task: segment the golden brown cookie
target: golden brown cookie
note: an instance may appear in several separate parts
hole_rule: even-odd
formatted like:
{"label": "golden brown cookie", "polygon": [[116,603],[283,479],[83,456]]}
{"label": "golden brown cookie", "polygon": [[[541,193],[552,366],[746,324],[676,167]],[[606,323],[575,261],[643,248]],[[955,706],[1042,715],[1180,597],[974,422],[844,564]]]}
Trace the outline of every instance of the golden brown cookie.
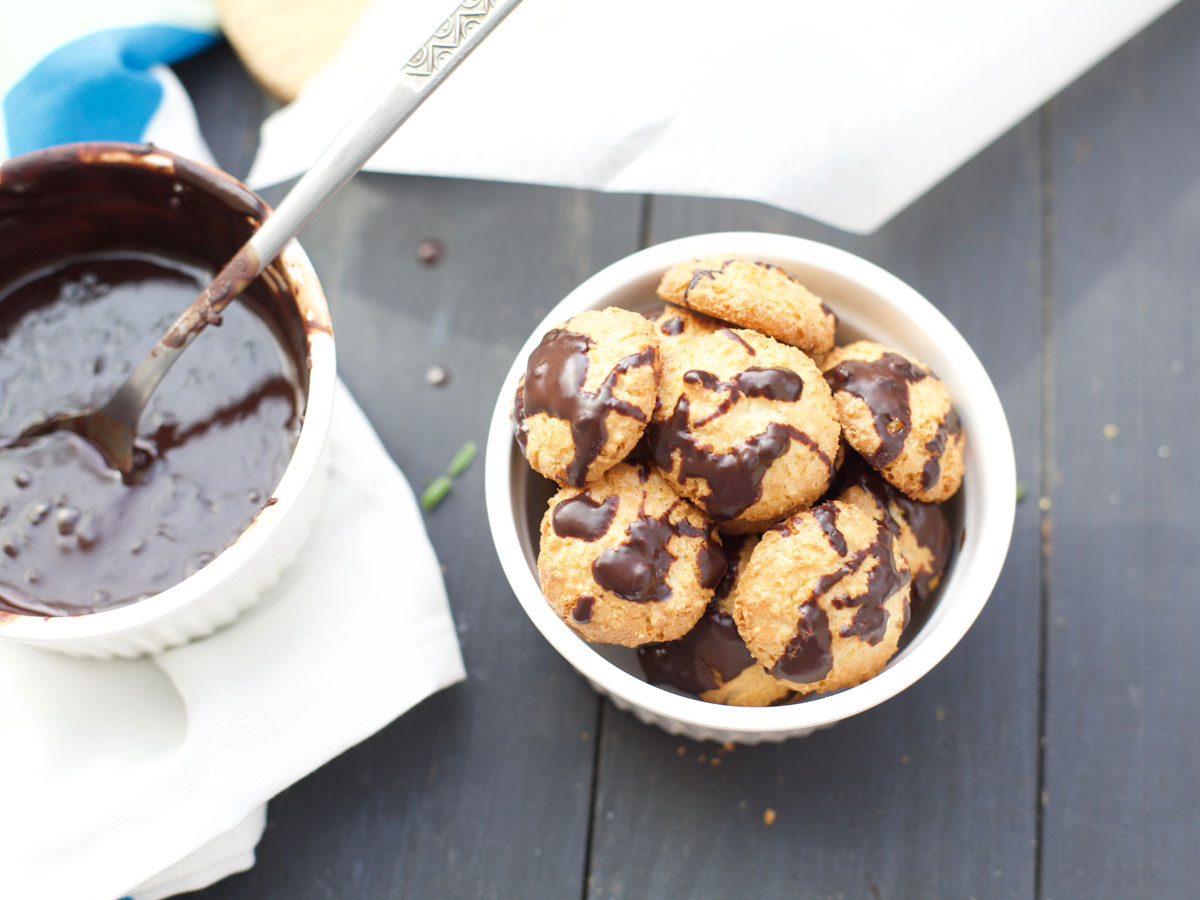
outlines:
{"label": "golden brown cookie", "polygon": [[589,641],[635,646],[653,641],[670,641],[685,635],[700,618],[726,565],[714,524],[696,507],[677,495],[665,479],[648,464],[638,466],[620,463],[584,489],[565,487],[554,496],[542,521],[538,570],[542,591],[551,607],[574,630]]}
{"label": "golden brown cookie", "polygon": [[652,315],[651,319],[658,333],[660,345],[666,344],[674,339],[684,339],[712,332],[728,325],[712,317],[681,307],[668,304]]}
{"label": "golden brown cookie", "polygon": [[930,502],[946,500],[958,490],[963,474],[963,433],[944,384],[929,369],[913,358],[870,341],[859,341],[836,349],[825,357],[822,368],[833,392],[846,441],[874,468],[880,471],[886,480],[914,499]]}
{"label": "golden brown cookie", "polygon": [[527,369],[514,398],[513,420],[515,436],[528,462],[538,472],[562,485],[581,486],[594,480],[613,465],[626,457],[638,442],[655,407],[659,374],[658,343],[655,328],[645,317],[631,311],[612,307],[584,312],[547,333],[529,358]]}
{"label": "golden brown cookie", "polygon": [[819,498],[829,484],[839,439],[839,428],[829,388],[813,362],[797,349],[750,330],[725,328],[670,346],[664,356],[658,406],[647,435],[655,462],[681,491],[721,523],[722,530],[734,533],[761,530]]}
{"label": "golden brown cookie", "polygon": [[821,300],[780,267],[766,262],[727,256],[716,256],[677,264],[664,274],[657,291],[659,297],[670,303],[692,309],[743,327],[755,330],[813,354],[823,354],[833,347],[837,318]]}
{"label": "golden brown cookie", "polygon": [[739,584],[734,616],[740,632],[752,654],[771,674],[803,693],[825,692],[857,685],[880,672],[895,652],[908,617],[910,573],[893,535],[884,525],[857,508],[837,501],[830,501],[798,514],[765,534],[751,556]]}
{"label": "golden brown cookie", "polygon": [[847,461],[838,471],[839,492],[836,499],[858,507],[886,525],[896,536],[913,577],[911,601],[914,608],[924,603],[937,587],[952,550],[951,534],[947,518],[938,505],[914,500],[888,483],[856,453],[849,451]]}
{"label": "golden brown cookie", "polygon": [[638,657],[650,683],[671,685],[709,702],[741,706],[765,706],[783,704],[794,696],[793,688],[773,677],[753,659],[740,636],[733,618],[738,578],[759,539],[756,535],[723,535],[722,540],[726,554],[727,567],[704,614],[689,633],[677,641],[649,644],[638,648]]}

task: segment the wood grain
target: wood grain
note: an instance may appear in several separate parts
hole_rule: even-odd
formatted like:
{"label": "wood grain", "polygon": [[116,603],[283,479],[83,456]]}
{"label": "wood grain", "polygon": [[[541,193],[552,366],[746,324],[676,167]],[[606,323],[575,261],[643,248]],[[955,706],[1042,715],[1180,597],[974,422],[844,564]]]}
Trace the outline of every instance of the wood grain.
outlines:
{"label": "wood grain", "polygon": [[1196,614],[1200,561],[1195,512],[1200,496],[1195,453],[1200,440],[1200,315],[1200,171],[1196,149],[1200,139],[1200,4],[1181,5],[1061,95],[1052,108],[1055,234],[1053,324],[1055,437],[1049,623],[1043,884],[1045,898],[1193,897],[1200,874],[1200,705],[1195,690],[1200,681],[1200,618]]}

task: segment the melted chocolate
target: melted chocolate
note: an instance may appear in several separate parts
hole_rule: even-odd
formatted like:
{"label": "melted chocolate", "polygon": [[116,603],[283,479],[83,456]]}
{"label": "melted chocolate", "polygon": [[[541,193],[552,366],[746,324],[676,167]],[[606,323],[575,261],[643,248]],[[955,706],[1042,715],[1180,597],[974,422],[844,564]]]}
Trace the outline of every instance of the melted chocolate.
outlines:
{"label": "melted chocolate", "polygon": [[725,569],[704,615],[688,634],[678,640],[666,643],[651,643],[638,648],[638,657],[649,682],[655,684],[668,684],[692,694],[698,694],[715,689],[731,680],[755,662],[738,632],[732,616],[720,610],[720,600],[728,596],[735,582],[745,536],[726,536],[724,540]]}
{"label": "melted chocolate", "polygon": [[813,509],[813,513],[836,553],[847,561],[836,570],[817,579],[809,599],[801,606],[797,630],[772,670],[777,676],[799,683],[810,683],[822,680],[832,668],[831,633],[827,615],[817,602],[817,598],[829,592],[841,581],[859,570],[870,560],[875,559],[875,566],[868,572],[865,592],[856,596],[843,595],[830,601],[835,608],[856,607],[854,618],[838,632],[843,637],[856,636],[872,645],[879,643],[886,633],[888,613],[884,606],[887,600],[909,583],[910,575],[898,573],[892,549],[893,536],[886,523],[877,521],[875,539],[868,545],[846,558],[847,546],[844,537],[836,526],[837,508],[828,502]]}
{"label": "melted chocolate", "polygon": [[730,328],[726,327],[720,329],[719,333],[740,344],[749,356],[755,356],[756,352],[754,348],[743,339],[743,338]]}
{"label": "melted chocolate", "polygon": [[812,600],[801,605],[796,633],[786,646],[783,653],[773,666],[772,671],[776,676],[795,683],[813,683],[823,680],[832,669],[831,636],[827,613]]}
{"label": "melted chocolate", "polygon": [[523,389],[518,389],[513,417],[519,443],[524,451],[528,417],[541,413],[570,422],[575,452],[567,471],[567,482],[575,487],[583,486],[588,468],[600,452],[608,437],[605,417],[614,412],[645,423],[647,417],[640,409],[614,396],[613,392],[618,376],[640,366],[653,366],[657,353],[652,346],[622,359],[594,393],[582,389],[588,375],[590,339],[583,335],[559,329],[551,329],[530,356]]}
{"label": "melted chocolate", "polygon": [[[108,468],[95,448],[74,434],[60,431],[0,449],[0,504],[10,512],[0,517],[0,611],[39,615],[75,615],[117,607],[164,590],[205,565],[236,539],[266,502],[285,469],[295,440],[300,406],[294,368],[264,322],[244,303],[228,308],[220,334],[198,341],[150,399],[137,443],[138,466],[126,482]],[[0,391],[5,399],[0,425],[0,446],[49,413],[93,406],[109,397],[145,350],[198,294],[208,274],[201,269],[147,254],[116,251],[68,261],[0,289]]]}
{"label": "melted chocolate", "polygon": [[905,440],[911,429],[911,412],[909,398],[909,385],[927,377],[928,373],[898,354],[888,351],[875,361],[845,360],[824,374],[833,392],[844,391],[862,399],[871,412],[875,431],[880,440],[880,445],[874,453],[864,455],[868,462],[878,470],[891,462],[900,454]]}
{"label": "melted chocolate", "polygon": [[947,440],[949,436],[957,437],[961,432],[961,428],[956,411],[952,407],[940,424],[931,440],[925,444],[925,450],[932,455],[924,464],[922,471],[922,490],[927,492],[936,485],[940,477],[940,458],[944,452]]}
{"label": "melted chocolate", "polygon": [[706,531],[693,525],[684,518],[672,524],[670,516],[675,504],[660,517],[656,518],[642,514],[627,529],[628,539],[618,546],[604,550],[592,564],[592,575],[599,586],[631,602],[661,602],[673,594],[665,576],[676,559],[667,544],[672,536],[700,537],[704,539],[698,559],[703,587],[714,587],[724,570],[724,561],[716,544]]}
{"label": "melted chocolate", "polygon": [[660,331],[669,336],[677,336],[683,332],[684,328],[684,322],[679,316],[673,316],[661,324]]}
{"label": "melted chocolate", "polygon": [[556,505],[552,514],[552,527],[558,536],[566,538],[575,538],[590,542],[597,540],[607,532],[615,516],[619,502],[618,495],[611,495],[599,503],[592,499],[586,492],[565,500]]}
{"label": "melted chocolate", "polygon": [[[678,453],[680,458],[679,484],[693,477],[704,478],[711,492],[701,501],[711,515],[718,520],[733,519],[760,499],[762,480],[773,462],[787,452],[793,438],[815,450],[831,470],[832,463],[808,435],[792,426],[772,423],[761,433],[738,443],[727,452],[717,453],[696,439],[689,425],[689,401],[681,395],[669,419],[651,423],[648,433],[656,464],[665,471],[671,471],[673,454]],[[689,372],[684,377],[695,375],[716,380],[709,373]]]}
{"label": "melted chocolate", "polygon": [[849,451],[842,469],[839,473],[840,490],[855,484],[873,495],[884,512],[884,523],[894,535],[900,535],[901,528],[891,510],[892,504],[898,509],[916,542],[931,553],[929,569],[914,573],[912,589],[912,603],[916,606],[923,604],[933,591],[931,584],[944,570],[948,563],[952,547],[952,539],[947,518],[938,504],[913,500],[889,483],[876,471],[866,464],[858,454]]}
{"label": "melted chocolate", "polygon": [[571,613],[572,620],[579,624],[586,624],[591,621],[595,600],[594,596],[588,595],[581,595],[576,601]]}
{"label": "melted chocolate", "polygon": [[786,402],[795,402],[800,399],[804,385],[800,375],[794,371],[786,368],[766,368],[752,367],[738,374],[734,380],[735,386],[747,396],[764,398],[770,400]]}

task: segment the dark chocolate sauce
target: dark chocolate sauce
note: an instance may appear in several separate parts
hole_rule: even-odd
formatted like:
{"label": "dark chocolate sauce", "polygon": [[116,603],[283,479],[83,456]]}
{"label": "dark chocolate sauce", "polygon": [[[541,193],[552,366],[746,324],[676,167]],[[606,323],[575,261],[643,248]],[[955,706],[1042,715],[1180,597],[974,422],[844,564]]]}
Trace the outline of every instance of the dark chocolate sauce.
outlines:
{"label": "dark chocolate sauce", "polygon": [[599,539],[607,532],[615,516],[619,502],[618,495],[611,495],[602,502],[595,502],[587,492],[565,500],[556,505],[552,514],[552,526],[558,536],[566,538],[575,538],[590,542]]}
{"label": "dark chocolate sauce", "polygon": [[929,567],[913,574],[912,603],[918,606],[924,603],[932,592],[931,584],[944,570],[948,563],[952,547],[952,539],[947,518],[938,504],[913,500],[889,483],[856,453],[849,451],[846,460],[839,473],[840,491],[854,484],[871,494],[884,512],[884,522],[891,532],[898,536],[902,530],[891,509],[893,504],[899,512],[917,544],[927,549],[931,556]]}
{"label": "dark chocolate sauce", "polygon": [[927,492],[936,485],[940,477],[940,459],[944,451],[948,437],[952,436],[956,439],[961,431],[961,426],[956,412],[952,407],[939,425],[931,441],[925,443],[925,450],[931,454],[930,458],[924,464],[922,470],[922,490]]}
{"label": "dark chocolate sauce", "polygon": [[874,361],[845,360],[824,374],[833,392],[845,391],[862,399],[871,412],[875,430],[881,443],[874,453],[864,455],[868,462],[877,469],[886,466],[900,454],[905,440],[911,429],[911,412],[909,398],[909,385],[927,377],[928,373],[897,353],[889,351]]}
{"label": "dark chocolate sauce", "polygon": [[856,636],[874,646],[885,636],[888,616],[884,603],[909,583],[910,574],[898,572],[892,549],[894,537],[885,522],[876,521],[876,537],[870,544],[848,557],[845,539],[836,525],[837,507],[825,502],[812,511],[834,550],[846,561],[838,569],[817,579],[810,597],[801,607],[796,633],[773,668],[776,676],[799,683],[812,683],[823,679],[832,668],[831,633],[827,615],[817,602],[817,598],[829,592],[844,579],[858,571],[870,560],[875,559],[875,566],[868,572],[865,592],[855,596],[843,595],[829,601],[836,608],[855,607],[856,611],[850,623],[839,630],[842,637]]}
{"label": "dark chocolate sauce", "polygon": [[732,329],[727,327],[720,329],[719,333],[740,344],[749,356],[755,356],[757,351]]}
{"label": "dark chocolate sauce", "polygon": [[[699,558],[702,585],[711,589],[724,572],[724,561],[712,536],[683,518],[673,524],[669,517],[677,505],[673,505],[660,518],[641,514],[627,529],[628,539],[617,546],[604,550],[592,564],[592,573],[597,584],[624,599],[640,603],[664,601],[673,594],[665,576],[676,559],[669,549],[668,542],[672,536],[700,537],[704,539]],[[713,550],[708,550],[707,544],[713,544]]]}
{"label": "dark chocolate sauce", "polygon": [[688,634],[675,642],[646,644],[638,648],[638,657],[649,682],[655,684],[668,684],[689,693],[698,694],[715,689],[731,680],[755,662],[737,630],[733,617],[720,609],[720,602],[731,592],[740,564],[740,552],[746,536],[725,536],[724,541],[725,568],[704,615]]}
{"label": "dark chocolate sauce", "polygon": [[583,595],[578,597],[571,613],[572,620],[579,624],[586,624],[591,621],[595,599],[592,595]]}
{"label": "dark chocolate sauce", "polygon": [[0,519],[0,611],[39,615],[75,615],[117,607],[167,589],[206,564],[234,541],[261,509],[285,470],[297,433],[300,404],[294,367],[265,323],[244,303],[227,308],[220,334],[200,338],[154,394],[143,416],[135,471],[126,481],[107,467],[96,449],[74,434],[59,431],[15,446],[4,446],[33,423],[59,410],[84,408],[102,403],[122,383],[132,366],[206,283],[205,270],[149,254],[117,251],[66,261],[0,288],[0,397],[0,505],[8,510]]}
{"label": "dark chocolate sauce", "polygon": [[525,450],[526,418],[541,413],[570,422],[575,452],[567,471],[567,481],[574,486],[583,486],[588,468],[598,455],[608,437],[605,417],[614,412],[645,423],[647,417],[640,409],[614,396],[613,392],[618,376],[640,366],[654,366],[657,351],[651,346],[621,359],[595,392],[583,390],[588,372],[590,339],[584,335],[552,328],[529,357],[523,391],[519,389],[515,400],[514,419],[518,442]]}
{"label": "dark chocolate sauce", "polygon": [[795,402],[800,399],[804,385],[800,375],[794,371],[786,368],[766,368],[752,367],[738,374],[734,380],[735,386],[747,396],[786,402]]}
{"label": "dark chocolate sauce", "polygon": [[[761,483],[772,463],[787,451],[793,438],[815,450],[831,470],[833,464],[809,436],[792,426],[772,423],[761,433],[738,443],[727,452],[717,453],[696,439],[689,424],[689,401],[681,395],[667,421],[652,422],[648,429],[650,443],[656,464],[664,471],[671,471],[673,455],[679,453],[680,463],[679,484],[693,477],[703,478],[708,484],[710,492],[702,502],[711,515],[718,520],[733,519],[761,498]],[[685,374],[685,380],[693,375],[708,388],[706,377],[716,383],[715,377],[708,373],[692,371]]]}
{"label": "dark chocolate sauce", "polygon": [[783,653],[773,666],[772,671],[777,677],[796,683],[810,683],[819,682],[827,676],[832,668],[831,635],[827,613],[813,601],[809,600],[801,605],[796,633],[788,643]]}
{"label": "dark chocolate sauce", "polygon": [[683,332],[684,328],[684,322],[679,316],[672,316],[660,325],[660,331],[669,336],[677,336]]}

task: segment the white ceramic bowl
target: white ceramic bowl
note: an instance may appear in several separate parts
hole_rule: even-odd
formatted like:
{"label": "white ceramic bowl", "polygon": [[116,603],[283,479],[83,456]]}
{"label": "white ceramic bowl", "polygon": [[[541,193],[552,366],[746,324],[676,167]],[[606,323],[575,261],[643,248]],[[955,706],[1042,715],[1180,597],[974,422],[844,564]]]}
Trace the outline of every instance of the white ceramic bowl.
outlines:
{"label": "white ceramic bowl", "polygon": [[[297,443],[287,468],[268,502],[234,543],[203,568],[171,588],[130,605],[88,615],[47,617],[0,613],[0,638],[44,647],[74,655],[100,657],[130,657],[159,651],[206,635],[227,624],[259,599],[298,555],[316,517],[327,469],[324,450],[331,420],[336,382],[336,363],[329,313],[319,281],[303,249],[293,240],[264,275],[286,301],[287,322],[303,342],[300,377],[307,375],[307,400]],[[12,160],[0,167],[0,189],[18,197],[48,190],[42,180],[50,181],[55,195],[49,199],[71,210],[76,196],[82,205],[95,202],[69,178],[80,166],[103,167],[115,184],[131,186],[129,204],[150,204],[160,211],[180,209],[171,203],[176,193],[189,197],[185,209],[214,200],[213,210],[227,210],[239,233],[231,233],[229,247],[208,246],[208,253],[232,255],[268,210],[261,200],[229,175],[147,146],[106,144],[60,146]]]}
{"label": "white ceramic bowl", "polygon": [[[532,332],[503,382],[491,422],[486,459],[486,502],[493,539],[504,571],[524,611],[551,645],[599,691],[643,721],[695,739],[754,743],[803,736],[875,706],[902,691],[932,669],[962,638],[985,604],[999,576],[1010,542],[1015,510],[1015,462],[1010,432],[997,393],[976,355],[947,319],[915,290],[877,266],[850,253],[814,241],[772,234],[731,232],[692,236],[651,247],[613,263],[587,280],[560,302]],[[840,316],[839,344],[864,336],[915,355],[932,368],[946,384],[967,435],[963,489],[946,506],[956,547],[929,615],[880,675],[852,688],[781,707],[745,708],[712,704],[644,681],[633,649],[586,643],[553,613],[540,592],[536,569],[539,524],[555,487],[529,468],[514,440],[510,418],[513,395],[530,354],[546,331],[583,310],[615,305],[641,311],[662,305],[653,292],[663,272],[678,261],[720,254],[747,256],[781,265],[821,297]]]}

